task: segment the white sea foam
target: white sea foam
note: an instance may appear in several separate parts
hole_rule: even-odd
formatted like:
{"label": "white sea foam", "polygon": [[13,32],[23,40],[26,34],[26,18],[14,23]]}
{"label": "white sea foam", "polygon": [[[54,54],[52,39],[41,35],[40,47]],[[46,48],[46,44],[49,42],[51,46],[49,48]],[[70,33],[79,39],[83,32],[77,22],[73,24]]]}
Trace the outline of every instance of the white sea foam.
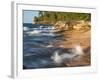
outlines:
{"label": "white sea foam", "polygon": [[45,47],[55,47],[52,45],[48,45]]}
{"label": "white sea foam", "polygon": [[62,62],[62,58],[61,57],[58,53],[60,52],[56,51],[55,51],[54,55],[51,56],[51,58],[54,62],[55,63],[60,64]]}
{"label": "white sea foam", "polygon": [[51,36],[55,36],[55,34],[51,33],[43,33],[40,35]]}
{"label": "white sea foam", "polygon": [[79,55],[80,55],[80,56],[84,54],[82,47],[78,45],[75,45],[75,46],[72,51],[74,54]]}
{"label": "white sea foam", "polygon": [[30,35],[38,34],[42,31],[37,30],[32,30],[34,31],[26,32]]}
{"label": "white sea foam", "polygon": [[[68,60],[72,60],[74,58],[78,58],[84,54],[83,50],[82,49],[78,44],[77,46],[76,46],[72,49],[72,53],[64,53],[60,55],[59,56],[59,51],[55,51],[53,55],[52,54],[51,59],[55,62],[53,63],[60,64],[64,61],[63,60],[67,59]],[[76,56],[78,57],[75,57]]]}
{"label": "white sea foam", "polygon": [[24,31],[28,31],[30,29],[28,27],[24,27],[23,29]]}

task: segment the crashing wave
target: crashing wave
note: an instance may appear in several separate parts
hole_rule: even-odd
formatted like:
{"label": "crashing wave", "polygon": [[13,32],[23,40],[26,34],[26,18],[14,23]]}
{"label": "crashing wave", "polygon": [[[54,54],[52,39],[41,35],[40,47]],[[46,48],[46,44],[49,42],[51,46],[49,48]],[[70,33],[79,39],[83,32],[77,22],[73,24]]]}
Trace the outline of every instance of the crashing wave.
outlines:
{"label": "crashing wave", "polygon": [[27,34],[31,35],[38,34],[42,31],[36,30],[32,30],[34,31],[27,32]]}
{"label": "crashing wave", "polygon": [[30,29],[28,27],[24,27],[23,29],[24,31],[28,31]]}
{"label": "crashing wave", "polygon": [[70,61],[74,58],[78,58],[82,56],[84,53],[82,48],[78,45],[77,45],[72,49],[71,53],[62,53],[60,56],[59,51],[55,51],[53,55],[51,56],[51,60],[52,59],[54,63],[59,64],[63,63],[63,62],[65,59],[69,61]]}

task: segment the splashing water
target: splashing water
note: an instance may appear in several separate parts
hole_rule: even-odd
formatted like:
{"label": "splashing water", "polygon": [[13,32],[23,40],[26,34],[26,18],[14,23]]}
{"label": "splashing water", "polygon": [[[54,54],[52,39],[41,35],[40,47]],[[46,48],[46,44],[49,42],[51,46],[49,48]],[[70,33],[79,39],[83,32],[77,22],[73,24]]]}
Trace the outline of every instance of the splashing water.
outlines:
{"label": "splashing water", "polygon": [[[71,53],[63,53],[60,55],[59,56],[59,51],[55,51],[53,55],[51,56],[51,60],[52,59],[54,63],[59,64],[61,64],[65,59],[68,60],[72,60],[73,58],[78,58],[84,54],[83,49],[78,45],[76,45],[71,51]],[[77,56],[78,57],[76,57],[76,56]]]}
{"label": "splashing water", "polygon": [[62,58],[61,57],[58,53],[60,52],[56,51],[55,50],[54,55],[51,56],[51,58],[54,62],[55,63],[60,64],[62,62]]}
{"label": "splashing water", "polygon": [[24,27],[23,29],[24,31],[28,31],[30,29],[28,27]]}
{"label": "splashing water", "polygon": [[78,45],[77,45],[73,48],[72,53],[73,53],[77,55],[82,56],[84,53],[82,47]]}
{"label": "splashing water", "polygon": [[27,32],[30,36],[36,34],[38,34],[42,31],[36,30],[32,30],[34,31]]}

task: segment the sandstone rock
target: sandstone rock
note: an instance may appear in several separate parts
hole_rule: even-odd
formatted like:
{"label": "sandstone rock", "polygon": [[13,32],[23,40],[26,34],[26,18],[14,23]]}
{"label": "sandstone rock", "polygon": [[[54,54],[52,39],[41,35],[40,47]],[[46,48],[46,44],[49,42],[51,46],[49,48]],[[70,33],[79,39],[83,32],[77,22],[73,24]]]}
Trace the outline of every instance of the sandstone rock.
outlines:
{"label": "sandstone rock", "polygon": [[77,21],[57,21],[55,25],[53,26],[55,26],[55,30],[59,31],[60,30],[72,30],[70,29],[79,30],[83,30],[90,29],[91,23],[92,22],[81,20]]}
{"label": "sandstone rock", "polygon": [[55,30],[68,30],[68,23],[67,25],[66,21],[59,21],[53,26],[55,26]]}
{"label": "sandstone rock", "polygon": [[73,29],[78,30],[83,30],[90,29],[90,25],[91,27],[90,22],[82,20],[80,21],[76,21],[79,23],[74,25],[73,24]]}

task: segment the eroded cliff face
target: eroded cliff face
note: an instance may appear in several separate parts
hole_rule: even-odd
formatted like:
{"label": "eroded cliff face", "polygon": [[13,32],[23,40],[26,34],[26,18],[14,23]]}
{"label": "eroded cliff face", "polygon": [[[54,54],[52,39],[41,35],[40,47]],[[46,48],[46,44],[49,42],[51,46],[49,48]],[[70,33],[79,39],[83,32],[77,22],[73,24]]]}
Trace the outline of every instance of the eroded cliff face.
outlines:
{"label": "eroded cliff face", "polygon": [[56,28],[54,29],[64,30],[68,30],[69,24],[65,21],[59,21],[57,22],[56,22],[54,26]]}
{"label": "eroded cliff face", "polygon": [[59,30],[57,31],[62,30],[87,30],[91,28],[91,22],[89,21],[79,20],[81,21],[58,21],[54,24],[55,30]]}

